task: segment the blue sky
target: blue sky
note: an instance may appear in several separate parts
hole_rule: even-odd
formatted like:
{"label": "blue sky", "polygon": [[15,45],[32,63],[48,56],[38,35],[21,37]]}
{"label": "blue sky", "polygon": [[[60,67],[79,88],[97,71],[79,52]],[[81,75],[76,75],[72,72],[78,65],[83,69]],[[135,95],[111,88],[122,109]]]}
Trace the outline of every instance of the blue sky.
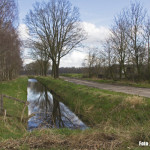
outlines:
{"label": "blue sky", "polygon": [[[130,4],[131,0],[70,0],[70,1],[73,5],[78,7],[80,11],[80,16],[82,21],[90,22],[95,24],[97,26],[110,26],[114,16],[115,15],[120,12],[123,8],[128,7]],[[20,15],[20,23],[24,22],[23,21],[23,19],[29,10],[32,9],[32,5],[37,1],[42,2],[43,0],[18,0],[19,11]],[[150,0],[142,0],[140,1],[143,5],[148,11],[149,15],[150,13]],[[46,1],[48,1],[49,0],[44,0]]]}
{"label": "blue sky", "polygon": [[[83,21],[87,31],[89,35],[88,43],[89,42],[93,43],[94,39],[95,41],[102,40],[107,36],[108,29],[111,25],[113,21],[114,16],[118,14],[123,8],[131,6],[130,5],[131,0],[70,0],[73,6],[77,6],[78,7],[80,11],[80,15],[81,21]],[[18,0],[19,12],[20,23],[21,25],[20,30],[22,30],[22,34],[25,34],[24,30],[23,32],[25,26],[23,25],[24,23],[23,18],[24,20],[25,16],[30,9],[32,9],[32,5],[37,1],[42,2],[43,0]],[[73,66],[79,67],[82,63],[85,56],[85,54],[84,53],[74,52],[68,56],[66,56],[63,60],[61,64],[61,66],[68,66],[68,63],[70,67]],[[150,0],[140,0],[140,1],[143,6],[143,7],[147,9],[149,16],[150,14]],[[48,1],[49,0],[44,0],[46,1]]]}

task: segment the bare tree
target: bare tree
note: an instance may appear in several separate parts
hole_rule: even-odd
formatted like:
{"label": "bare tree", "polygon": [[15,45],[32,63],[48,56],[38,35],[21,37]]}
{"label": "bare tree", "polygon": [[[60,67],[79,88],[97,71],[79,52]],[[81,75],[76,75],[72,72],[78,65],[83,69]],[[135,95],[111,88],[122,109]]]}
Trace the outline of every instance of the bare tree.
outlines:
{"label": "bare tree", "polygon": [[17,7],[14,0],[1,0],[0,3],[0,80],[10,80],[18,75],[20,69],[22,65],[22,63],[20,51],[21,42],[20,42],[17,31],[15,27],[15,22],[17,18],[17,12],[18,14]]}
{"label": "bare tree", "polygon": [[[39,62],[40,60],[36,61],[35,61],[31,63],[25,65],[24,68],[24,73],[28,75],[43,75],[44,74],[43,65],[41,68],[41,64],[43,64],[43,62]],[[50,62],[49,64],[48,62],[47,66],[46,70],[47,68],[46,73],[47,73],[50,66]]]}
{"label": "bare tree", "polygon": [[11,28],[12,24],[12,22],[13,24],[16,19],[17,21],[18,15],[18,10],[16,4],[14,0],[8,0],[10,1],[6,0],[0,0],[0,30],[5,30],[9,28]]}
{"label": "bare tree", "polygon": [[30,42],[35,42],[39,41],[45,45],[46,45],[48,51],[47,55],[51,58],[52,62],[52,74],[54,78],[58,78],[59,76],[59,71],[60,59],[69,53],[81,43],[85,38],[83,31],[83,30],[80,24],[79,13],[78,8],[74,7],[72,7],[71,3],[67,0],[51,0],[47,3],[37,3],[34,5],[34,9],[29,12],[26,17],[26,23],[29,29],[30,36],[32,37],[32,41],[30,38]]}
{"label": "bare tree", "polygon": [[96,52],[94,51],[89,51],[87,58],[86,57],[83,63],[83,66],[87,68],[88,77],[93,77],[91,76],[95,75],[95,71],[96,61],[97,57],[96,59]]}
{"label": "bare tree", "polygon": [[107,71],[107,77],[110,78],[115,79],[113,72],[113,68],[112,67],[115,63],[116,65],[116,56],[114,52],[114,49],[112,47],[112,41],[111,37],[110,37],[106,39],[103,44],[104,49],[105,53],[105,59],[106,59],[105,63],[106,65],[105,66],[107,67],[106,71],[107,69],[106,73]]}
{"label": "bare tree", "polygon": [[131,3],[131,7],[128,9],[126,9],[126,22],[128,26],[128,29],[127,34],[129,38],[129,42],[128,44],[130,48],[128,49],[131,51],[129,51],[132,57],[133,63],[135,66],[137,74],[137,78],[139,79],[141,74],[141,67],[143,62],[143,58],[145,54],[144,44],[144,40],[142,35],[144,24],[144,23],[146,12],[143,7],[139,2],[134,2],[136,3]]}
{"label": "bare tree", "polygon": [[50,66],[50,58],[48,54],[48,48],[44,45],[42,45],[44,44],[40,42],[36,42],[32,44],[32,49],[30,53],[32,58],[33,59],[38,62],[41,69],[40,68],[41,72],[41,75],[47,76],[47,73]]}
{"label": "bare tree", "polygon": [[[143,74],[142,73],[142,66],[144,65],[146,56],[145,39],[143,38],[144,26],[145,16],[146,12],[139,2],[135,2],[135,3],[131,3],[131,4],[130,8],[127,8],[123,10],[120,14],[115,17],[114,22],[110,30],[111,31],[110,35],[108,39],[106,39],[105,46],[105,50],[108,57],[106,58],[108,61],[109,70],[109,74],[111,74],[111,77],[114,78],[114,69],[116,70],[116,74],[118,74],[118,66],[119,68],[119,76],[121,80],[123,74],[126,78],[129,77],[135,79],[140,79]],[[130,72],[127,70],[132,70],[132,74],[128,75],[127,71]],[[117,66],[115,67],[112,66]]]}
{"label": "bare tree", "polygon": [[97,77],[102,74],[100,73],[103,72],[102,69],[104,67],[105,61],[105,56],[104,52],[99,49],[100,48],[95,47],[89,48],[91,47],[87,47],[88,49],[88,53],[84,60],[82,64],[83,67],[85,67],[85,69],[84,73],[86,73],[85,76],[92,77]]}
{"label": "bare tree", "polygon": [[146,40],[147,44],[147,49],[148,59],[147,57],[148,62],[147,60],[148,66],[148,70],[149,80],[150,78],[150,19],[148,16],[148,19],[145,24],[145,29],[144,36]]}
{"label": "bare tree", "polygon": [[122,78],[122,73],[123,75],[123,72],[126,77],[125,63],[128,52],[127,53],[128,49],[128,39],[129,39],[126,33],[128,27],[124,16],[124,12],[120,13],[116,18],[115,16],[113,27],[112,25],[110,37],[111,43],[111,50],[112,48],[115,54],[117,59],[116,59],[119,64],[119,74],[121,80]]}

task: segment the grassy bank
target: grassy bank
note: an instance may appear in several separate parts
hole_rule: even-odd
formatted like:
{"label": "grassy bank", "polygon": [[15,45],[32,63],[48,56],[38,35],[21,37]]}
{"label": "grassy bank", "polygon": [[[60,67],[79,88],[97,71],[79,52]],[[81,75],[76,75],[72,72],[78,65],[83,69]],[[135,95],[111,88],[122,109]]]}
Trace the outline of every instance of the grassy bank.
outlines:
{"label": "grassy bank", "polygon": [[137,87],[150,88],[150,82],[148,81],[133,82],[128,80],[118,80],[116,81],[107,79],[103,79],[95,78],[96,77],[90,78],[84,77],[84,75],[82,74],[73,74],[69,73],[67,74],[61,74],[61,76],[69,77],[74,78],[82,79],[84,80],[93,81],[99,83],[105,83],[119,85],[130,86]]}
{"label": "grassy bank", "polygon": [[[1,115],[0,118],[0,140],[4,139],[15,138],[21,138],[26,130],[26,122],[21,122],[21,117],[22,111],[24,107],[24,104],[22,103],[17,102],[10,99],[4,98],[3,102],[4,108],[6,111],[6,116]],[[5,81],[0,83],[0,94],[4,94],[10,96],[26,101],[27,99],[27,77],[21,77],[12,81]],[[27,117],[27,107],[25,111],[24,117]]]}
{"label": "grassy bank", "polygon": [[61,80],[54,80],[50,78],[44,78],[38,77],[37,79],[45,85],[50,89],[54,91],[61,97],[63,102],[68,106],[85,121],[88,125],[93,126],[97,125],[103,122],[107,122],[109,121],[111,125],[118,126],[120,125],[125,126],[123,125],[128,126],[132,125],[132,122],[135,122],[143,124],[143,122],[147,122],[149,120],[150,112],[149,113],[150,107],[150,103],[149,99],[145,99],[140,97],[127,95],[127,94],[120,93],[104,90],[100,90],[95,88],[91,88],[86,86],[80,85],[78,85]]}
{"label": "grassy bank", "polygon": [[[26,134],[24,137],[16,140],[12,139],[6,141],[2,143],[0,143],[0,148],[2,147],[8,149],[15,149],[26,150],[30,149],[47,150],[81,150],[79,149],[88,150],[111,150],[109,149],[116,150],[122,148],[121,144],[123,140],[121,139],[122,140],[119,139],[121,136],[114,135],[114,133],[105,133],[104,135],[104,131],[96,130],[91,129],[91,130],[82,131],[65,129],[49,129],[45,130],[40,130],[36,131],[36,130],[31,133]],[[122,137],[123,139],[123,135],[122,133]]]}
{"label": "grassy bank", "polygon": [[141,139],[141,141],[150,141],[150,135],[148,131],[150,130],[149,124],[150,122],[149,115],[150,117],[150,99],[119,93],[102,90],[97,89],[71,83],[69,83],[59,79],[55,80],[49,77],[46,78],[38,77],[37,78],[40,82],[45,85],[50,89],[55,91],[62,99],[61,100],[73,111],[90,127],[91,127],[92,131],[99,130],[103,133],[107,135],[113,135],[120,138],[122,143],[122,148],[129,146],[138,147],[138,143]]}
{"label": "grassy bank", "polygon": [[73,73],[65,73],[63,74],[59,74],[62,76],[75,78],[83,78],[83,74]]}
{"label": "grassy bank", "polygon": [[[20,129],[22,125],[18,124],[18,130],[15,126],[8,125],[12,128],[7,131],[12,132],[13,139],[10,138],[10,134],[5,138],[3,133],[3,139],[6,138],[9,140],[3,140],[0,144],[0,148],[13,149],[51,149],[55,150],[60,149],[92,149],[121,150],[132,149],[141,150],[143,147],[139,147],[138,144],[139,141],[146,141],[150,142],[150,129],[149,125],[150,121],[149,117],[150,115],[150,99],[146,99],[141,97],[133,96],[125,94],[96,89],[63,81],[59,79],[55,80],[49,77],[36,77],[40,82],[45,85],[51,90],[55,91],[56,94],[60,96],[60,100],[65,104],[83,120],[90,128],[83,131],[79,130],[59,129],[54,129],[36,130],[30,133]],[[9,85],[10,89],[1,88],[6,94],[13,89],[18,89],[11,93],[14,94],[18,91],[23,92],[17,96],[20,98],[24,95],[24,99],[26,96],[26,91],[25,89],[27,78],[20,78],[15,81],[8,82],[4,83],[3,87],[7,87],[6,84]],[[16,124],[20,121],[16,119],[13,124]],[[148,147],[144,147],[145,150],[150,148]],[[21,134],[16,134],[20,130]],[[23,86],[21,90],[21,85]],[[6,122],[9,124],[9,121]],[[7,123],[3,121],[5,124]]]}

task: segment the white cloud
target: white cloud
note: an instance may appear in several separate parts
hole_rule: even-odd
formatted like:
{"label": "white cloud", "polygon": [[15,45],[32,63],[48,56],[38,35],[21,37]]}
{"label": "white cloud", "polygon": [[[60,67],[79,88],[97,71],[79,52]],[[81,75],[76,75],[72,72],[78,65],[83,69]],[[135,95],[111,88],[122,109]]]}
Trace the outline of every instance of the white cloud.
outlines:
{"label": "white cloud", "polygon": [[[85,45],[92,48],[93,47],[100,47],[100,42],[105,40],[109,35],[109,29],[104,26],[101,26],[97,27],[96,25],[89,22],[83,22],[81,23],[84,29],[87,34],[87,38],[84,42],[84,46]],[[70,54],[69,54],[61,59],[60,66],[61,67],[81,67],[83,61],[86,56],[86,53],[84,48],[82,51],[84,52],[74,51]],[[29,38],[28,29],[26,25],[24,24],[20,24],[18,29],[20,37],[23,40],[27,40],[25,39]],[[26,59],[25,61],[25,65],[26,64],[32,61],[31,60],[31,59]],[[79,48],[80,50],[82,49],[80,48]]]}
{"label": "white cloud", "polygon": [[24,59],[24,61],[23,65],[25,65],[33,62],[35,60],[29,59]]}
{"label": "white cloud", "polygon": [[87,33],[87,40],[85,41],[86,43],[91,44],[93,43],[94,44],[98,42],[103,41],[109,36],[109,29],[103,26],[97,27],[93,24],[88,22],[83,22],[82,24],[84,28],[84,29]]}
{"label": "white cloud", "polygon": [[[87,34],[87,39],[88,40],[84,41],[84,45],[89,47],[92,48],[97,47],[101,47],[100,42],[105,40],[109,35],[109,29],[103,26],[97,27],[93,24],[88,22],[82,22],[82,25],[84,29]],[[70,54],[67,54],[69,55],[63,57],[60,63],[61,63],[60,66],[63,67],[80,67],[82,66],[82,62],[83,62],[87,54],[87,52],[86,48],[82,50],[84,52],[75,51]],[[81,51],[81,48],[80,49]]]}
{"label": "white cloud", "polygon": [[86,53],[77,51],[73,51],[73,52],[63,57],[60,62],[60,67],[81,67],[82,65],[82,63],[86,55]]}
{"label": "white cloud", "polygon": [[28,39],[26,38],[29,38],[28,29],[26,25],[24,24],[20,24],[18,28],[19,35],[22,41],[23,39],[23,41]]}

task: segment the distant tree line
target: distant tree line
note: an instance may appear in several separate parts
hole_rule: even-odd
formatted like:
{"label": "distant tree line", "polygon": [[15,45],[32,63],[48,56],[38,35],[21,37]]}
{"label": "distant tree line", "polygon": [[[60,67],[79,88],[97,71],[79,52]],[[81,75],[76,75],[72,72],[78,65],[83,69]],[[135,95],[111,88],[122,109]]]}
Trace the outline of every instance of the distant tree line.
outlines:
{"label": "distant tree line", "polygon": [[18,74],[22,65],[22,63],[20,51],[21,42],[20,42],[16,28],[15,29],[18,13],[18,12],[16,4],[14,0],[0,0],[0,80],[10,80],[16,77]]}
{"label": "distant tree line", "polygon": [[63,67],[59,68],[59,70],[60,74],[67,73],[79,73],[77,74],[84,73],[85,72],[85,68],[81,67]]}
{"label": "distant tree line", "polygon": [[[36,60],[38,61],[35,61],[25,65],[23,68],[23,71],[22,69],[21,74],[26,75],[38,75],[45,76],[50,72],[50,68],[51,64],[48,62],[45,62],[41,60]],[[46,63],[46,65],[44,64]]]}
{"label": "distant tree line", "polygon": [[[44,75],[43,69],[41,68],[44,68],[40,66],[39,62],[36,61],[25,65],[21,71],[21,74],[24,75]],[[59,72],[60,74],[67,73],[86,73],[87,68],[79,67],[78,68],[74,67],[61,67],[59,68]],[[48,67],[46,71],[46,74],[49,75],[53,72],[52,71],[51,65],[49,62]]]}
{"label": "distant tree line", "polygon": [[118,79],[127,79],[136,81],[141,80],[150,80],[150,24],[150,18],[147,14],[146,10],[143,7],[139,2],[134,2],[136,3],[131,3],[130,7],[128,8],[123,9],[116,17],[115,15],[114,21],[110,29],[110,33],[108,38],[107,38],[103,44],[103,48],[99,49],[90,49],[89,54],[85,60],[83,64],[88,68],[87,72],[89,76],[89,77],[98,75],[103,76],[106,78],[110,78],[115,80]]}

